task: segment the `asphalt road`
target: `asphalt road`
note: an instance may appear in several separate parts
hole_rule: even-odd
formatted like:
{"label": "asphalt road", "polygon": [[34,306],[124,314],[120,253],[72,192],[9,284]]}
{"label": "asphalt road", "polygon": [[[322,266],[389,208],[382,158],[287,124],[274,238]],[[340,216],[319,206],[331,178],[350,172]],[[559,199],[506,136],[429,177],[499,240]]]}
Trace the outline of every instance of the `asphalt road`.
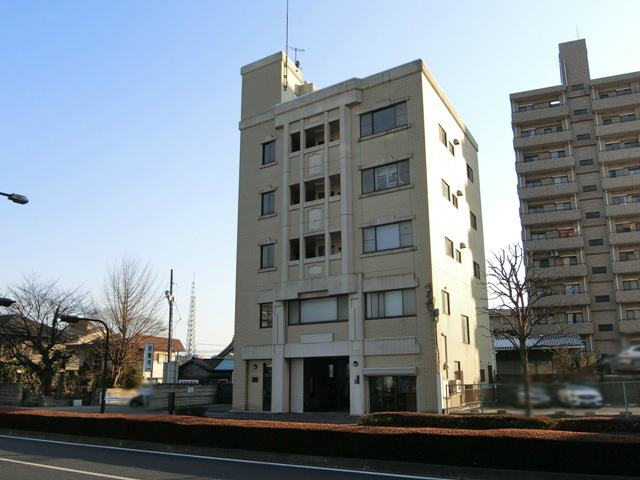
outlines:
{"label": "asphalt road", "polygon": [[405,479],[438,479],[444,477],[431,477],[387,474],[320,467],[309,467],[245,460],[227,459],[161,452],[145,451],[114,447],[95,446],[56,441],[0,435],[0,479],[23,480],[69,480],[84,479],[143,480],[213,479],[228,480],[236,479],[283,480],[287,479],[336,480],[353,480],[366,478],[370,480]]}

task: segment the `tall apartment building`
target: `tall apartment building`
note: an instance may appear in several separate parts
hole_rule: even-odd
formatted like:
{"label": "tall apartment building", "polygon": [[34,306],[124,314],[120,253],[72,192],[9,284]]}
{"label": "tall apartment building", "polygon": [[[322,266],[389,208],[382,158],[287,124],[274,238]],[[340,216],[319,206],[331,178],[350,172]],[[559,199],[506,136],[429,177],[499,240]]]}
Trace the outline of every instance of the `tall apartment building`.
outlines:
{"label": "tall apartment building", "polygon": [[344,411],[354,414],[384,410],[440,411],[464,401],[463,391],[454,384],[488,382],[493,373],[487,315],[479,312],[487,292],[479,279],[484,265],[483,235],[476,143],[421,60],[361,79],[355,78],[321,90],[303,81],[302,74],[282,52],[243,67],[235,334],[234,409],[281,412]]}
{"label": "tall apartment building", "polygon": [[553,316],[556,323],[562,325],[562,332],[580,334],[587,350],[596,352],[599,357],[618,353],[620,349],[640,342],[640,138],[640,72],[631,73],[596,79],[590,77],[585,40],[559,44],[561,85],[511,94],[512,118],[524,245],[534,253],[536,263],[557,285],[553,295],[542,299],[563,308]]}

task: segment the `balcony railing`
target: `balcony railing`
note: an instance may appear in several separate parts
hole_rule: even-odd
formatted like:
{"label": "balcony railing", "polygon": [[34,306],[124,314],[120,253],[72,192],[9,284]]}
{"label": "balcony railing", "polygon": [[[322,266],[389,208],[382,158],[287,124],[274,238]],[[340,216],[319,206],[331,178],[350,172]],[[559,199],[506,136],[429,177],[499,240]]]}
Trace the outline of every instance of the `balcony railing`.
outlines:
{"label": "balcony railing", "polygon": [[560,133],[564,131],[568,131],[568,129],[564,129],[561,127],[550,127],[552,128],[541,129],[540,131],[536,130],[532,132],[532,130],[526,130],[522,132],[519,136],[521,138],[535,137],[537,136],[556,133]]}

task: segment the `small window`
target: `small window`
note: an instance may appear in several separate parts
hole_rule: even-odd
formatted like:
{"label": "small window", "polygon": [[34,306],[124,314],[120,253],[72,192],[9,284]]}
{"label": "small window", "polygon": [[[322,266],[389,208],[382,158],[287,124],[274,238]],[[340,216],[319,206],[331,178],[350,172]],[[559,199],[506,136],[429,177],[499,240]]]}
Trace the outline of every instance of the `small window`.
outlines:
{"label": "small window", "polygon": [[305,148],[308,149],[325,144],[324,132],[324,123],[316,126],[305,129]]}
{"label": "small window", "polygon": [[[538,154],[535,155],[525,155],[523,158],[523,162],[526,163],[537,161],[540,159]],[[468,172],[470,168],[468,165]]]}
{"label": "small window", "polygon": [[585,108],[581,109],[577,109],[573,111],[573,114],[577,116],[582,115],[588,114],[587,113],[587,109],[583,109]]}
{"label": "small window", "polygon": [[556,151],[551,151],[550,154],[550,158],[554,159],[559,158],[563,158],[566,156],[566,152],[563,150],[560,150]]}
{"label": "small window", "polygon": [[543,240],[547,239],[547,235],[546,232],[532,232],[531,235],[531,240]]}
{"label": "small window", "polygon": [[579,164],[581,165],[579,166],[589,166],[594,164],[594,160],[592,159],[583,159],[585,160],[580,160]]}
{"label": "small window", "polygon": [[450,187],[446,181],[442,180],[442,194],[449,202],[451,194],[450,191]]}
{"label": "small window", "polygon": [[272,192],[262,193],[261,211],[261,215],[267,215],[275,213],[275,191],[270,191]]}
{"label": "small window", "polygon": [[261,249],[260,268],[262,269],[274,267],[275,264],[274,261],[275,244],[261,245]]}
{"label": "small window", "polygon": [[360,116],[361,137],[364,137],[393,129],[398,127],[407,125],[407,103],[403,102],[395,105],[371,112],[365,113]]}
{"label": "small window", "polygon": [[300,132],[294,132],[290,134],[291,153],[299,152],[300,150]]}
{"label": "small window", "polygon": [[455,152],[454,145],[450,142],[448,142],[448,146],[450,154],[455,156]]}
{"label": "small window", "polygon": [[453,242],[445,236],[445,249],[446,255],[452,258],[454,258],[454,251]]}
{"label": "small window", "polygon": [[528,129],[526,130],[521,130],[521,137],[531,137],[536,136],[536,130],[534,129]]}
{"label": "small window", "polygon": [[600,212],[596,211],[597,212],[586,212],[585,216],[588,219],[600,218]]}
{"label": "small window", "polygon": [[613,331],[613,324],[601,324],[599,325],[598,326],[598,330],[601,332],[606,332]]}
{"label": "small window", "polygon": [[631,280],[624,280],[623,283],[623,290],[638,290],[639,288],[639,282],[636,278]]}
{"label": "small window", "polygon": [[262,145],[263,149],[262,156],[262,165],[265,165],[276,162],[275,141],[271,141]]}
{"label": "small window", "polygon": [[[467,164],[467,176],[469,180],[473,183],[474,181],[474,173],[472,167],[471,168],[469,164]],[[526,158],[525,156],[525,160],[526,162]]]}
{"label": "small window", "polygon": [[441,125],[438,125],[439,129],[439,139],[443,144],[446,147],[448,143],[446,130],[443,129]]}
{"label": "small window", "polygon": [[458,263],[462,263],[461,252],[461,251],[456,249],[455,254],[456,260]]}
{"label": "small window", "polygon": [[604,245],[604,243],[603,239],[592,239],[590,240],[589,241],[589,246],[600,246]]}
{"label": "small window", "polygon": [[518,111],[521,112],[532,111],[534,108],[532,104],[527,104],[529,105],[525,105],[519,106]]}
{"label": "small window", "polygon": [[577,140],[585,140],[590,139],[590,134],[586,133],[587,134],[578,134],[576,137]]}
{"label": "small window", "polygon": [[595,297],[595,301],[598,303],[603,303],[611,301],[609,295],[596,295]]}
{"label": "small window", "polygon": [[456,195],[452,195],[451,198],[452,203],[455,208],[458,208],[458,199]]}
{"label": "small window", "polygon": [[260,306],[260,328],[271,328],[273,323],[273,303],[261,303]]}
{"label": "small window", "polygon": [[290,185],[290,205],[298,205],[300,202],[300,185],[298,184],[293,184],[295,185]]}
{"label": "small window", "polygon": [[340,129],[339,120],[334,120],[329,123],[330,137],[330,142],[336,141],[340,139]]}
{"label": "small window", "polygon": [[473,262],[474,272],[474,274],[475,278],[480,279],[481,277],[480,269],[480,265],[476,262]]}
{"label": "small window", "polygon": [[551,100],[553,101],[549,101],[549,107],[555,107],[561,105],[560,100]]}
{"label": "small window", "polygon": [[450,297],[448,292],[444,290],[442,292],[442,313],[448,315],[450,315]]}
{"label": "small window", "polygon": [[477,219],[474,213],[470,212],[470,223],[472,228],[476,230],[477,230]]}
{"label": "small window", "polygon": [[466,344],[470,344],[471,343],[470,338],[470,332],[469,319],[467,316],[463,315],[461,316],[462,332],[462,342]]}
{"label": "small window", "polygon": [[582,84],[575,84],[570,86],[570,90],[573,91],[577,91],[584,90],[584,84],[580,83]]}
{"label": "small window", "polygon": [[583,192],[592,192],[597,191],[597,186],[595,185],[586,185],[584,186],[583,187]]}

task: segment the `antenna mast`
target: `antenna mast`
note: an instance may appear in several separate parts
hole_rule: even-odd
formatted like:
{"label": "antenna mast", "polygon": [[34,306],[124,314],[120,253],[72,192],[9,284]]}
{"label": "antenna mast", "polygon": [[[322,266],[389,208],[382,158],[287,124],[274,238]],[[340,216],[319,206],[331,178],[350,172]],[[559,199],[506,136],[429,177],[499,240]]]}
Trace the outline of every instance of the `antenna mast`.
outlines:
{"label": "antenna mast", "polygon": [[186,350],[187,348],[187,357],[191,358],[196,355],[196,340],[195,336],[196,316],[196,312],[195,279],[195,274],[192,284],[188,322],[187,343]]}
{"label": "antenna mast", "polygon": [[288,42],[288,21],[289,5],[289,1],[287,0],[286,5],[286,41],[285,54],[284,77],[284,90],[286,91],[288,87],[288,49],[289,51]]}

